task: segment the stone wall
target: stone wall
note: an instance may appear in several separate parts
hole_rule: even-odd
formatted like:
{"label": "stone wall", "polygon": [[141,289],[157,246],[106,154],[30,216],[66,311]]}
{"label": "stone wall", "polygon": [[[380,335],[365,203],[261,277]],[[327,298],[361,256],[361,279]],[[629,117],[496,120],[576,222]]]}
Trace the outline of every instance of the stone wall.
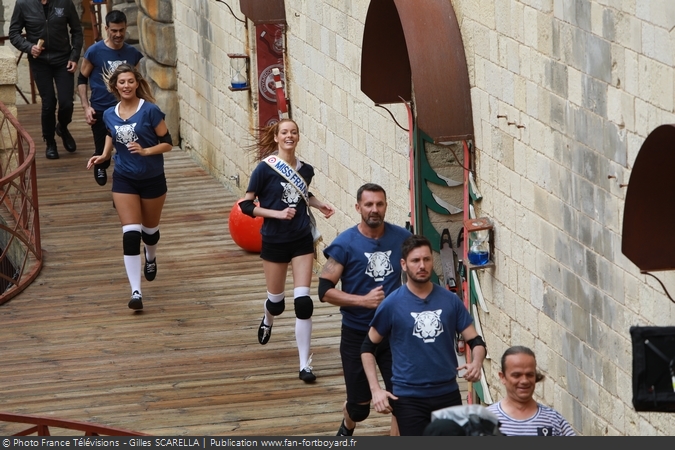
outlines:
{"label": "stone wall", "polygon": [[0,20],[2,24],[2,35],[7,36],[9,32],[10,21],[16,0],[3,0],[0,4]]}
{"label": "stone wall", "polygon": [[498,358],[506,347],[517,343],[532,347],[547,378],[536,391],[540,400],[560,410],[580,434],[589,435],[638,435],[673,434],[675,415],[636,413],[632,406],[632,354],[629,331],[631,325],[674,325],[675,309],[653,280],[649,280],[621,254],[621,233],[625,193],[632,165],[645,138],[657,125],[675,122],[674,105],[675,3],[666,1],[633,2],[541,0],[453,1],[460,22],[470,71],[478,163],[478,183],[483,196],[481,213],[496,221],[496,269],[481,274],[483,291],[490,300],[490,313],[481,317],[493,362],[485,366],[497,399],[505,393],[498,379]]}
{"label": "stone wall", "polygon": [[[11,114],[17,117],[15,86],[17,79],[17,68],[15,62],[14,47],[0,46],[0,101],[7,107]],[[2,143],[11,143],[16,142],[16,136],[3,136]],[[8,128],[13,130],[13,127],[3,127],[3,131]]]}
{"label": "stone wall", "polygon": [[[630,325],[672,325],[675,320],[675,306],[666,299],[654,281],[648,280],[621,253],[621,228],[625,189],[636,154],[649,132],[662,123],[675,123],[674,105],[675,3],[666,0],[609,2],[605,0],[451,0],[462,30],[472,89],[478,185],[483,197],[477,212],[495,221],[495,268],[479,274],[490,313],[480,315],[492,359],[484,364],[494,399],[505,395],[497,375],[499,357],[506,347],[519,343],[533,348],[546,378],[537,388],[537,399],[561,411],[578,433],[586,435],[670,435],[675,425],[674,415],[636,413],[632,407]],[[407,135],[360,91],[360,58],[367,1],[327,0],[320,2],[286,0],[287,34],[287,85],[292,115],[301,128],[299,155],[317,168],[311,190],[337,207],[337,214],[329,220],[318,220],[326,242],[359,219],[353,209],[355,188],[368,180],[382,184],[389,193],[388,219],[402,225],[408,217]],[[254,59],[253,24],[238,22],[223,4],[206,0],[174,0],[180,109],[180,125],[184,149],[231,189],[243,195],[255,159],[247,152],[257,114],[256,92],[229,92],[230,69],[227,53],[248,52]],[[406,112],[398,105],[391,111],[404,124]],[[675,276],[665,275],[666,283],[675,286]]]}
{"label": "stone wall", "polygon": [[[140,67],[141,71],[150,84],[154,96],[158,105],[166,115],[166,123],[176,145],[180,142],[180,112],[177,89],[177,74],[176,70],[177,60],[177,49],[175,27],[173,21],[173,0],[135,0],[137,7],[128,4],[123,7],[127,9],[127,17],[136,9],[138,10],[136,26],[129,34],[137,33],[141,50],[145,57],[141,60]],[[118,9],[123,5],[114,7]]]}

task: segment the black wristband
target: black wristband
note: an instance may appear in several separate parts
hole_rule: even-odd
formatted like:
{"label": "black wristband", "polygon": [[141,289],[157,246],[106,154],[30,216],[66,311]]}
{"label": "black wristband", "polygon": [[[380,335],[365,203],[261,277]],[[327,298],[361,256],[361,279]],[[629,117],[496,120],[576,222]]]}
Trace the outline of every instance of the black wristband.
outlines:
{"label": "black wristband", "polygon": [[323,298],[328,290],[335,288],[336,284],[334,283],[330,280],[323,278],[319,277],[318,294],[320,302],[324,302]]}
{"label": "black wristband", "polygon": [[79,73],[78,76],[78,85],[88,85],[88,77],[85,76],[81,73]]}
{"label": "black wristband", "polygon": [[477,346],[482,346],[486,349],[486,344],[482,337],[478,334],[477,336],[470,340],[466,341],[466,342],[472,350]]}

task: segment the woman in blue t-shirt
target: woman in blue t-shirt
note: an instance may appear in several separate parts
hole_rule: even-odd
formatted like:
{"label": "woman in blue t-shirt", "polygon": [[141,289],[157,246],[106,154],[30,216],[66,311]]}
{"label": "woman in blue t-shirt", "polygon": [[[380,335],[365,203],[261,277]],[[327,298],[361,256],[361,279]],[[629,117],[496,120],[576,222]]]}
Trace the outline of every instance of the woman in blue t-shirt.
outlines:
{"label": "woman in blue t-shirt", "polygon": [[[292,266],[294,286],[294,307],[296,318],[295,332],[300,362],[299,378],[305,382],[313,382],[316,378],[311,366],[310,344],[312,327],[313,301],[309,295],[314,253],[314,246],[308,211],[309,206],[319,209],[327,219],[335,213],[333,207],[320,201],[307,190],[315,173],[312,166],[299,160],[296,156],[296,149],[299,139],[299,128],[293,120],[283,119],[277,123],[264,129],[259,133],[256,145],[260,162],[252,173],[244,200],[239,203],[242,212],[252,217],[263,217],[261,256],[266,280],[267,296],[264,306],[264,315],[258,328],[258,342],[264,346],[270,339],[274,316],[280,315],[285,309],[285,284],[289,262]],[[258,203],[253,203],[257,197]]]}
{"label": "woman in blue t-shirt", "polygon": [[145,262],[143,270],[146,280],[153,281],[157,273],[156,248],[160,237],[159,223],[166,196],[167,188],[162,154],[171,150],[173,146],[171,138],[164,120],[165,115],[155,104],[148,85],[136,68],[128,64],[120,64],[107,78],[108,88],[120,102],[105,111],[103,117],[108,133],[102,155],[94,155],[88,162],[88,170],[110,158],[115,148],[112,191],[113,201],[123,228],[123,246],[125,266],[132,293],[128,306],[134,310],[142,310],[140,240],[145,244]]}

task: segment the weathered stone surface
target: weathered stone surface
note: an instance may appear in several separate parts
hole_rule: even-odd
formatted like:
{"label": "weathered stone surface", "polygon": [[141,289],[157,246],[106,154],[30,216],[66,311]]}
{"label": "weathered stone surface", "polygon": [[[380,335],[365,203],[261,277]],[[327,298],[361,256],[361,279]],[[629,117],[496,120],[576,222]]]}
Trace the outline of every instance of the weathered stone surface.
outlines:
{"label": "weathered stone surface", "polygon": [[8,46],[2,46],[0,49],[0,85],[14,85],[17,81],[17,72],[15,55],[12,47]]}
{"label": "weathered stone surface", "polygon": [[149,83],[151,87],[154,98],[155,96],[156,103],[166,116],[165,121],[173,139],[174,145],[178,145],[179,141],[179,126],[180,114],[177,91],[164,90],[159,88],[155,83],[150,80]]}
{"label": "weathered stone surface", "polygon": [[123,3],[113,9],[123,12],[127,18],[127,26],[133,26],[137,24],[138,10],[138,6],[134,3]]}
{"label": "weathered stone surface", "polygon": [[[139,30],[138,26],[131,26],[127,28],[127,34],[126,39],[125,41],[130,44],[138,44],[139,42]],[[139,46],[138,45],[140,51],[140,44]]]}
{"label": "weathered stone surface", "polygon": [[148,79],[152,79],[154,83],[156,83],[159,88],[167,90],[177,90],[176,67],[162,65],[149,58],[143,58],[140,63],[140,66],[142,71]]}
{"label": "weathered stone surface", "polygon": [[138,0],[139,5],[148,16],[154,20],[165,23],[173,23],[173,8],[171,0]]}
{"label": "weathered stone surface", "polygon": [[16,88],[12,85],[0,85],[0,100],[3,104],[8,105],[15,104],[16,100]]}
{"label": "weathered stone surface", "polygon": [[175,32],[174,25],[162,23],[153,20],[147,16],[141,11],[138,12],[138,22],[141,46],[145,55],[164,65],[171,66],[175,66],[177,58]]}

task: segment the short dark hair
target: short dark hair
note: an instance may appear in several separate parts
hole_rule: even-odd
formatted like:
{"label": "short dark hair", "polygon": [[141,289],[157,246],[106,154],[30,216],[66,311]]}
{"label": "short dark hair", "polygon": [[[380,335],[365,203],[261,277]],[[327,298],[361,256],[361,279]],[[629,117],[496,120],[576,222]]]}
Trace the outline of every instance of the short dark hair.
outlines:
{"label": "short dark hair", "polygon": [[411,235],[403,242],[401,251],[402,257],[405,260],[411,251],[417,248],[425,246],[429,247],[430,250],[432,250],[431,242],[424,236],[420,235]]}
{"label": "short dark hair", "polygon": [[[525,354],[530,356],[534,358],[536,363],[536,357],[534,352],[529,348],[525,346],[512,346],[506,350],[502,356],[501,361],[501,372],[506,375],[506,358],[511,355]],[[537,370],[536,375],[535,381],[538,382],[544,379],[544,375]]]}
{"label": "short dark hair", "polygon": [[106,26],[110,26],[110,23],[114,23],[117,24],[122,23],[126,24],[127,22],[127,18],[124,12],[118,10],[114,10],[106,14],[105,19]]}
{"label": "short dark hair", "polygon": [[375,192],[381,192],[384,194],[385,200],[386,202],[386,193],[384,189],[380,185],[373,183],[366,183],[359,188],[357,192],[357,203],[361,201],[362,194],[364,191]]}

